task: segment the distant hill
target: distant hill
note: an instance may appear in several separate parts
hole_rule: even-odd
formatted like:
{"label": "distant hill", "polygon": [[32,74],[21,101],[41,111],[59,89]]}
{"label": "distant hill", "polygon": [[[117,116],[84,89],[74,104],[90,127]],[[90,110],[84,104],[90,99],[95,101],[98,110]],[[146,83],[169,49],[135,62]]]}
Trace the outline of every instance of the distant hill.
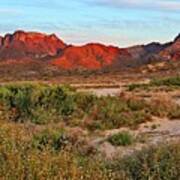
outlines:
{"label": "distant hill", "polygon": [[0,62],[5,61],[14,60],[18,61],[33,60],[38,60],[38,62],[44,61],[48,64],[54,65],[61,68],[66,69],[76,69],[80,68],[85,69],[91,69],[112,68],[135,67],[149,63],[153,61],[175,61],[180,60],[180,35],[177,36],[174,41],[165,44],[155,43],[155,42],[145,45],[139,45],[131,47],[126,48],[122,48],[95,43],[91,43],[81,46],[68,45],[65,43],[54,34],[48,35],[43,33],[31,32],[17,31],[12,34],[7,34],[3,37],[0,37]]}

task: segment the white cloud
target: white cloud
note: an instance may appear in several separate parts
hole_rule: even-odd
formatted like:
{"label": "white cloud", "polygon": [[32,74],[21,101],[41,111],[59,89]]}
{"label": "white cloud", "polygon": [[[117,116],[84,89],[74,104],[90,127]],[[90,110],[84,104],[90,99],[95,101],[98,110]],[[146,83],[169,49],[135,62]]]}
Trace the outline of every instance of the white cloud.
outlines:
{"label": "white cloud", "polygon": [[21,14],[21,11],[16,9],[10,8],[0,8],[0,13],[5,14]]}
{"label": "white cloud", "polygon": [[92,2],[100,5],[104,5],[117,7],[138,8],[147,8],[154,9],[171,10],[180,10],[180,1],[174,0],[142,0],[94,0],[90,2]]}
{"label": "white cloud", "polygon": [[160,6],[158,7],[163,8],[169,10],[180,10],[180,2],[175,1],[171,1],[167,0],[169,1],[158,1],[156,2],[157,6]]}

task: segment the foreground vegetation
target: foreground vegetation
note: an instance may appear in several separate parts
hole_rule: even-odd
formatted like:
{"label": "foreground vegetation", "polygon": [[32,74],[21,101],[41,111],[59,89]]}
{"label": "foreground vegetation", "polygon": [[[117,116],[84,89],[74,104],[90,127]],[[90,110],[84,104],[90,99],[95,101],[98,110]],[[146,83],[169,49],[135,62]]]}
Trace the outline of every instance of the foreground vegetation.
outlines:
{"label": "foreground vegetation", "polygon": [[123,146],[131,145],[132,144],[134,139],[132,135],[128,132],[124,131],[125,132],[121,132],[117,134],[115,134],[109,137],[108,141],[113,145],[118,146],[122,145]]}
{"label": "foreground vegetation", "polygon": [[[10,180],[21,179],[65,179],[69,180],[90,179],[104,180],[109,179],[125,179],[140,180],[151,179],[153,180],[180,179],[180,143],[178,142],[147,148],[124,157],[117,156],[115,160],[110,160],[105,158],[98,152],[88,146],[88,140],[87,136],[92,134],[94,135],[96,130],[105,130],[114,129],[122,127],[136,128],[140,124],[147,121],[151,121],[152,116],[175,118],[180,118],[180,107],[175,103],[167,99],[155,98],[151,101],[147,101],[136,97],[127,97],[122,95],[119,97],[97,97],[91,94],[83,93],[79,93],[70,87],[64,86],[33,83],[22,83],[18,84],[8,84],[0,87],[0,179]],[[111,136],[106,140],[114,146],[130,146],[137,140],[128,131],[124,131]]]}
{"label": "foreground vegetation", "polygon": [[176,179],[180,179],[180,146],[179,142],[166,145],[160,145],[157,147],[152,147],[123,158],[116,157],[116,160],[106,160],[97,154],[91,152],[87,153],[82,153],[82,146],[79,150],[66,132],[62,129],[50,129],[48,128],[44,130],[28,132],[26,126],[10,123],[1,122],[0,135],[0,178],[12,180],[15,179],[71,179],[75,180],[84,179],[134,179],[142,180],[149,179],[155,180]]}
{"label": "foreground vegetation", "polygon": [[129,91],[132,91],[138,89],[143,89],[147,90],[154,87],[168,87],[172,89],[173,88],[180,88],[180,76],[176,76],[174,77],[164,78],[158,79],[154,79],[149,82],[151,83],[145,84],[132,84],[128,86]]}
{"label": "foreground vegetation", "polygon": [[117,179],[122,179],[123,175],[124,175],[124,179],[141,180],[149,179],[156,180],[172,180],[179,179],[180,177],[180,145],[177,143],[178,144],[161,145],[158,147],[153,147],[146,149],[143,150],[123,159],[119,159],[113,162],[109,167],[116,175]]}
{"label": "foreground vegetation", "polygon": [[33,84],[27,83],[22,83],[20,84],[10,84],[0,87],[0,108],[1,118],[15,122],[31,122],[35,124],[62,123],[62,122],[71,127],[79,126],[92,131],[99,129],[113,129],[123,127],[125,126],[133,128],[144,122],[149,121],[153,115],[161,117],[178,118],[180,117],[179,109],[180,109],[178,105],[172,102],[168,101],[168,103],[162,99],[155,99],[150,102],[146,102],[145,100],[134,97],[102,97],[97,97],[91,94],[83,93],[78,93],[70,87],[54,85]]}

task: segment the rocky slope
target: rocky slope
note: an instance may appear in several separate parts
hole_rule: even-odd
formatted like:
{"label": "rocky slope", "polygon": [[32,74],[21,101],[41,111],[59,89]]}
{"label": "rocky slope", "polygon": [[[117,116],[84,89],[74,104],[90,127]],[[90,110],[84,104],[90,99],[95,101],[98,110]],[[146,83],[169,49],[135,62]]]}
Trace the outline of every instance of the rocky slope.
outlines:
{"label": "rocky slope", "polygon": [[42,34],[43,33],[30,32],[18,31],[13,34],[8,34],[3,37],[0,37],[0,59],[4,60],[7,59],[20,59],[27,58],[36,59],[40,59],[49,57],[53,57],[55,56],[66,47],[66,44],[62,41],[55,35],[54,34],[50,35]]}
{"label": "rocky slope", "polygon": [[87,45],[76,47],[78,46],[71,46],[65,49],[60,56],[53,61],[53,64],[58,65],[56,66],[62,67],[67,69],[76,68],[80,68],[97,69],[108,66],[114,66],[120,64],[123,59],[128,58],[130,58],[130,54],[125,50],[115,47],[111,46],[107,46],[100,44],[87,44]]}
{"label": "rocky slope", "polygon": [[165,60],[180,60],[180,33],[175,39],[169,46],[159,53],[159,56],[163,58]]}

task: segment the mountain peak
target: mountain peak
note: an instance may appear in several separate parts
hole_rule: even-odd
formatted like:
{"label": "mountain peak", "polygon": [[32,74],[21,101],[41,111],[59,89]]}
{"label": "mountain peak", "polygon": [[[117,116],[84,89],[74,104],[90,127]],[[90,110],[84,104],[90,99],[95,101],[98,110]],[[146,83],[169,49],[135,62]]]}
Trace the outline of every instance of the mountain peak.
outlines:
{"label": "mountain peak", "polygon": [[26,32],[21,30],[17,30],[19,31],[16,31],[12,34],[7,34],[3,37],[0,37],[0,42],[1,58],[6,59],[10,58],[17,59],[26,57],[35,58],[42,58],[52,56],[56,56],[59,52],[60,51],[64,49],[67,45],[54,34],[49,35],[44,33],[34,32]]}
{"label": "mountain peak", "polygon": [[3,41],[3,37],[1,35],[0,37],[0,48],[2,45]]}
{"label": "mountain peak", "polygon": [[180,41],[180,32],[177,37],[176,36],[175,41]]}
{"label": "mountain peak", "polygon": [[49,35],[44,33],[34,32],[27,32],[21,30],[15,31],[13,35],[11,36],[13,36],[15,40],[26,41],[27,39],[31,39],[31,41],[35,40],[33,41],[39,40],[37,41],[45,40],[58,41],[62,43],[63,43],[55,34],[51,34]]}

